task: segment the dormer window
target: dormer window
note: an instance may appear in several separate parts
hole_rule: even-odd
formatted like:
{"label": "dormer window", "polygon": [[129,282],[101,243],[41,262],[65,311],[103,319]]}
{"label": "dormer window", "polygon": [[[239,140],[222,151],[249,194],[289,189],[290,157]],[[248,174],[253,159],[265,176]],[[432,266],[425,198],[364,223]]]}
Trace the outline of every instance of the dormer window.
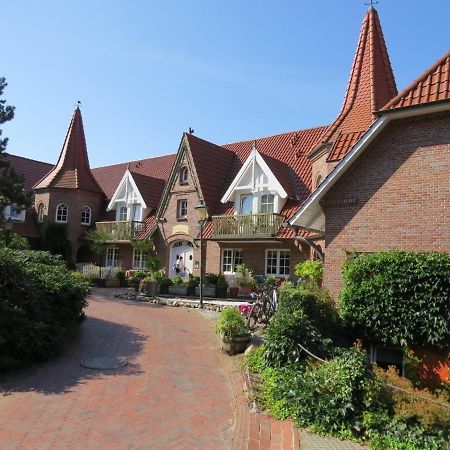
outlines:
{"label": "dormer window", "polygon": [[186,167],[182,167],[180,170],[179,180],[180,184],[188,184],[188,179],[189,175],[188,168]]}
{"label": "dormer window", "polygon": [[68,209],[67,205],[63,204],[59,204],[56,209],[56,222],[61,223],[67,223],[68,219]]}
{"label": "dormer window", "polygon": [[87,206],[84,206],[81,213],[81,224],[84,225],[90,225],[91,223],[91,208]]}
{"label": "dormer window", "polygon": [[44,212],[45,208],[43,203],[41,203],[38,205],[37,212],[37,219],[38,223],[43,223],[44,219]]}

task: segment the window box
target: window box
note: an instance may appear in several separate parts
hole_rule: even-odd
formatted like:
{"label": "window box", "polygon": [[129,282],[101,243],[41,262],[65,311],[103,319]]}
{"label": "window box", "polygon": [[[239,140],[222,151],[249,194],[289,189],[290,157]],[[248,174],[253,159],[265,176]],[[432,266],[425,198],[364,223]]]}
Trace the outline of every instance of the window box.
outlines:
{"label": "window box", "polygon": [[[210,286],[212,287],[203,287],[203,296],[210,297],[215,297],[216,295],[216,287],[214,286]],[[200,289],[201,288],[197,287],[195,289],[195,295],[198,296],[200,295]]]}

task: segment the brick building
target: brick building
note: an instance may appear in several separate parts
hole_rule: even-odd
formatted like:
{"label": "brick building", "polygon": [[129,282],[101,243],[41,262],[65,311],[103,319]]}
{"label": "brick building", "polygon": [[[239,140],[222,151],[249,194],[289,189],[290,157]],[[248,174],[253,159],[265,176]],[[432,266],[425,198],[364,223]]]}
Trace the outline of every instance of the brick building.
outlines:
{"label": "brick building", "polygon": [[368,130],[294,216],[291,223],[324,234],[325,244],[325,265],[324,284],[336,296],[342,286],[341,266],[346,257],[344,249],[360,252],[386,251],[394,248],[406,251],[441,251],[450,252],[450,51],[446,54],[416,80],[376,112],[377,119]]}
{"label": "brick building", "polygon": [[[355,224],[355,229],[342,231],[351,217],[354,198],[359,208],[371,193],[364,177],[376,177],[376,173],[364,168],[354,178],[349,171],[345,179],[327,194],[329,198],[314,200],[323,193],[359,147],[386,117],[399,117],[404,105],[398,95],[377,11],[371,6],[364,17],[342,109],[333,124],[250,140],[219,145],[188,133],[183,134],[178,151],[173,154],[92,169],[89,166],[80,110],[75,111],[58,163],[48,174],[49,166],[43,163],[31,162],[44,178],[36,184],[34,214],[26,214],[21,225],[26,223],[43,237],[48,226],[65,218],[71,247],[70,260],[79,262],[97,258],[88,252],[85,231],[94,227],[107,245],[100,264],[141,269],[149,252],[156,252],[169,275],[173,275],[173,263],[182,255],[189,273],[197,274],[200,260],[195,206],[202,200],[207,206],[208,220],[204,230],[204,267],[207,272],[233,273],[236,265],[242,261],[253,268],[255,273],[283,277],[292,276],[295,263],[313,257],[322,257],[321,247],[325,247],[327,265],[326,282],[336,294],[339,285],[338,276],[341,246],[350,247],[355,234],[368,241],[374,235],[380,243],[385,239],[388,222],[383,219],[384,211],[367,213],[370,223]],[[432,189],[442,178],[440,158],[446,158],[439,146],[446,144],[445,129],[436,134],[430,122],[419,139],[414,120],[422,120],[412,116],[408,120],[394,121],[383,132],[383,145],[398,148],[398,138],[404,144],[415,139],[426,149],[434,142],[438,148],[423,157],[430,163],[406,169],[406,176],[420,169]],[[445,246],[445,235],[433,219],[426,224],[431,234]],[[13,166],[28,177],[28,172],[19,169],[25,159],[10,157]],[[334,226],[317,225],[318,215]],[[442,208],[426,214],[442,218]],[[395,164],[395,158],[383,158],[383,164]],[[391,214],[394,227],[403,220]],[[448,64],[441,72],[448,81]],[[435,118],[436,126],[444,120],[444,115]],[[384,196],[395,195],[388,189],[382,190]],[[420,233],[421,227],[416,225],[410,232]],[[438,201],[448,201],[448,197],[438,196]],[[425,177],[428,169],[434,180]],[[415,132],[406,137],[407,128]],[[405,176],[397,182],[405,185]],[[380,156],[387,151],[380,147]],[[389,109],[381,110],[388,103]],[[416,248],[422,248],[423,240]],[[412,239],[408,245],[415,246]]]}

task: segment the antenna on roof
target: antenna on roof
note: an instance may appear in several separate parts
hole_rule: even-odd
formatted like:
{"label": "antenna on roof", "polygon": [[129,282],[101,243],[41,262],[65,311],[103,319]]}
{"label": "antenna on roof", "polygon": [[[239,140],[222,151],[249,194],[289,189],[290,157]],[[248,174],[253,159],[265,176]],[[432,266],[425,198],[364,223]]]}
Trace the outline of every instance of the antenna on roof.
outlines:
{"label": "antenna on roof", "polygon": [[194,132],[195,130],[190,127],[189,128],[188,130],[189,134],[194,134]]}

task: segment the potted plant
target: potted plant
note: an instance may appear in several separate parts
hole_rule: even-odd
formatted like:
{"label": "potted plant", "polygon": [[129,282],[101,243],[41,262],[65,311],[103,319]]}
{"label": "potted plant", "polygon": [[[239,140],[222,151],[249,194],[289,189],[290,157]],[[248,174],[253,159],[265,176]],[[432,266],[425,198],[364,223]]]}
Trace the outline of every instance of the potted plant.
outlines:
{"label": "potted plant", "polygon": [[119,269],[116,274],[116,278],[120,281],[119,282],[120,287],[126,287],[127,285],[125,272],[123,269]]}
{"label": "potted plant", "polygon": [[253,273],[251,269],[244,264],[240,264],[235,267],[236,275],[236,282],[239,287],[239,294],[241,295],[248,296],[252,291],[255,284],[255,280],[253,277]]}
{"label": "potted plant", "polygon": [[216,290],[216,297],[221,298],[226,298],[229,285],[223,274],[219,274],[217,279]]}
{"label": "potted plant", "polygon": [[139,289],[140,283],[144,277],[145,278],[147,275],[148,274],[144,271],[137,271],[131,279],[132,284],[135,290],[135,292],[139,292]]}
{"label": "potted plant", "polygon": [[248,328],[243,317],[235,307],[229,307],[222,310],[216,323],[216,333],[222,335],[222,350],[231,355],[233,355],[244,352],[251,338]]}
{"label": "potted plant", "polygon": [[156,281],[154,276],[147,276],[141,280],[139,286],[139,290],[147,295],[147,296],[154,297],[158,292],[159,287],[159,283]]}
{"label": "potted plant", "polygon": [[[216,291],[217,275],[212,273],[206,273],[203,280],[204,280],[203,285],[203,296],[211,297],[215,297],[216,293]],[[198,296],[200,295],[200,288],[198,287],[197,286],[195,294]]]}
{"label": "potted plant", "polygon": [[168,294],[169,292],[169,287],[174,284],[173,283],[171,279],[166,277],[161,277],[159,280],[160,295],[161,294]]}
{"label": "potted plant", "polygon": [[173,285],[169,286],[169,294],[174,295],[179,295],[186,296],[187,294],[188,287],[187,285],[183,283],[183,279],[179,276],[177,275],[172,278]]}
{"label": "potted plant", "polygon": [[191,274],[190,273],[189,278],[187,283],[188,289],[188,294],[189,296],[193,296],[196,295],[196,290],[200,283],[200,279],[198,276],[194,276]]}

